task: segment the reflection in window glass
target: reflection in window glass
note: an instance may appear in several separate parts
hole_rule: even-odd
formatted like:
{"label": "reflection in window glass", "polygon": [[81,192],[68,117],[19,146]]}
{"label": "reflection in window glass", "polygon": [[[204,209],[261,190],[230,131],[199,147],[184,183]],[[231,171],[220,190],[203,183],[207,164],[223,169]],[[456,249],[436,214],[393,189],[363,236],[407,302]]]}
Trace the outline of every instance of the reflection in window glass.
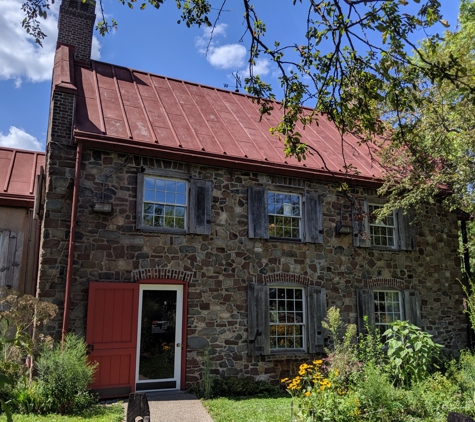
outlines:
{"label": "reflection in window glass", "polygon": [[185,225],[187,201],[186,195],[187,189],[187,183],[183,181],[145,176],[144,185],[143,223],[143,224],[152,227],[162,227],[184,229]]}
{"label": "reflection in window glass", "polygon": [[371,244],[375,246],[382,246],[395,247],[395,219],[393,213],[379,221],[377,221],[374,212],[379,209],[384,207],[380,205],[374,205],[370,204],[369,208],[370,230]]}
{"label": "reflection in window glass", "polygon": [[289,349],[302,349],[305,347],[304,343],[305,321],[304,297],[302,288],[279,287],[269,289],[270,332],[270,347],[272,350]]}
{"label": "reflection in window glass", "polygon": [[269,231],[269,237],[275,237],[293,239],[301,239],[301,195],[287,194],[275,192],[269,192],[268,197],[268,209]]}
{"label": "reflection in window glass", "polygon": [[402,301],[400,292],[396,291],[374,291],[375,321],[375,325],[382,335],[390,326],[391,322],[402,319],[402,314],[401,307]]}

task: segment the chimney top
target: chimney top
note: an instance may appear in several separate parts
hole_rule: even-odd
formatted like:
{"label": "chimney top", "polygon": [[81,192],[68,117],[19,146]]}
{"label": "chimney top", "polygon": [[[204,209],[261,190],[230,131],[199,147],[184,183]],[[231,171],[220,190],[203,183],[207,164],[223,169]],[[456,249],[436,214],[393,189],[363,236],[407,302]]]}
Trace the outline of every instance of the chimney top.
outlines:
{"label": "chimney top", "polygon": [[58,43],[75,46],[75,52],[74,56],[75,60],[89,63],[91,56],[92,41],[95,18],[95,0],[63,0],[60,7],[58,23]]}

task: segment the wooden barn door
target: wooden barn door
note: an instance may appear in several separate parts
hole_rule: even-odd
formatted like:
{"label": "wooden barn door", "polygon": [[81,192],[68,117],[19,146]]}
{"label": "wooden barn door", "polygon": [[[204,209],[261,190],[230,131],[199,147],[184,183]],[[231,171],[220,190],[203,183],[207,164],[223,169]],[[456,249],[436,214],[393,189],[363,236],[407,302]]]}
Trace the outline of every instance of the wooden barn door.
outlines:
{"label": "wooden barn door", "polygon": [[133,283],[116,283],[90,282],[89,287],[89,296],[87,318],[86,341],[89,346],[91,361],[97,362],[98,366],[95,376],[95,380],[91,387],[95,391],[103,398],[125,396],[135,391],[135,383],[139,290],[140,285]]}

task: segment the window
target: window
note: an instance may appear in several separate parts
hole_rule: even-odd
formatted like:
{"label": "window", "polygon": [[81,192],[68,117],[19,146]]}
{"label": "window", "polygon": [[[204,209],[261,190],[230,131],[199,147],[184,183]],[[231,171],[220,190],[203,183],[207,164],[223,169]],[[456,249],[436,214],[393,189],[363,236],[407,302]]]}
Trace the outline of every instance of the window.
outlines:
{"label": "window", "polygon": [[270,340],[270,350],[291,349],[305,349],[304,341],[305,323],[304,292],[304,288],[280,287],[269,287],[269,294]]}
{"label": "window", "polygon": [[417,226],[412,223],[414,219],[414,210],[405,211],[401,209],[394,210],[392,214],[380,221],[376,220],[373,213],[384,206],[379,204],[370,204],[365,200],[357,200],[357,207],[353,207],[352,215],[353,231],[353,245],[359,247],[370,247],[383,249],[406,250],[415,250],[417,245]]}
{"label": "window", "polygon": [[187,183],[184,181],[145,176],[144,183],[143,224],[150,227],[161,227],[181,229],[185,229],[187,202]]}
{"label": "window", "polygon": [[248,190],[248,232],[249,238],[274,239],[272,240],[282,239],[315,243],[323,243],[322,206],[321,196],[313,192],[298,193],[270,191],[266,188],[251,186]]}
{"label": "window", "polygon": [[174,170],[155,170],[144,173],[139,173],[137,183],[137,218],[136,225],[138,230],[161,232],[176,233],[211,234],[211,206],[213,187],[212,181],[208,180],[193,179],[189,180],[189,175],[185,172]]}
{"label": "window", "polygon": [[326,314],[326,292],[324,288],[313,286],[294,285],[290,282],[283,285],[265,285],[250,283],[248,287],[248,354],[253,355],[267,355],[279,353],[303,352],[312,353],[323,352],[324,338],[322,323]]}
{"label": "window", "polygon": [[396,247],[396,224],[394,214],[394,212],[378,222],[374,212],[384,207],[381,205],[369,204],[369,221],[370,235],[371,245],[376,246],[382,246],[394,248]]}
{"label": "window", "polygon": [[401,294],[399,291],[395,291],[373,290],[374,301],[375,321],[375,326],[382,335],[390,326],[391,322],[402,319],[402,303]]}
{"label": "window", "polygon": [[294,194],[288,194],[276,192],[268,192],[268,210],[269,236],[273,237],[293,239],[301,239],[301,196]]}
{"label": "window", "polygon": [[390,323],[396,320],[404,320],[418,326],[421,326],[421,301],[419,292],[411,289],[397,290],[382,286],[377,289],[357,289],[356,292],[357,317],[358,329],[360,333],[365,331],[365,317],[367,317],[369,325],[376,328],[382,333],[389,327]]}

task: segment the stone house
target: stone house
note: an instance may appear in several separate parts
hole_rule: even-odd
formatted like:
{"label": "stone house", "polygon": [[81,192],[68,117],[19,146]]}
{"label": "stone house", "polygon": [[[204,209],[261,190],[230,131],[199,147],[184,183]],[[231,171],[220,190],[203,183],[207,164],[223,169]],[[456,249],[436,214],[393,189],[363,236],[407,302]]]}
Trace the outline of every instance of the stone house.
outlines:
{"label": "stone house", "polygon": [[[408,319],[435,335],[435,339],[453,350],[466,346],[466,320],[462,310],[457,216],[438,206],[428,206],[420,222],[412,226],[410,217],[398,210],[381,223],[368,218],[383,202],[376,194],[383,173],[364,148],[352,136],[341,140],[335,127],[322,116],[319,125],[302,129],[303,141],[323,152],[325,163],[313,154],[302,164],[283,155],[279,141],[270,135],[267,128],[278,123],[277,111],[259,122],[258,105],[245,95],[90,60],[94,5],[73,0],[64,0],[60,9],[58,44],[55,58],[46,159],[46,189],[40,253],[39,296],[60,305],[60,317],[43,328],[57,337],[70,331],[85,334],[93,359],[100,363],[94,386],[103,396],[119,396],[135,390],[183,389],[200,381],[206,353],[211,361],[211,374],[241,376],[278,383],[280,378],[296,372],[299,364],[322,352],[326,339],[321,323],[329,306],[339,306],[346,321],[362,324],[362,317],[367,314],[371,323],[383,330],[394,319]],[[340,181],[348,183],[367,217],[355,218],[353,204],[338,189]],[[342,149],[361,173],[349,177],[343,170]]]}
{"label": "stone house", "polygon": [[39,206],[42,201],[35,201],[35,197],[41,198],[43,185],[45,154],[40,152],[36,152],[0,147],[0,287],[12,288],[23,294],[35,295],[38,263],[38,255],[40,222],[39,217],[42,211]]}

